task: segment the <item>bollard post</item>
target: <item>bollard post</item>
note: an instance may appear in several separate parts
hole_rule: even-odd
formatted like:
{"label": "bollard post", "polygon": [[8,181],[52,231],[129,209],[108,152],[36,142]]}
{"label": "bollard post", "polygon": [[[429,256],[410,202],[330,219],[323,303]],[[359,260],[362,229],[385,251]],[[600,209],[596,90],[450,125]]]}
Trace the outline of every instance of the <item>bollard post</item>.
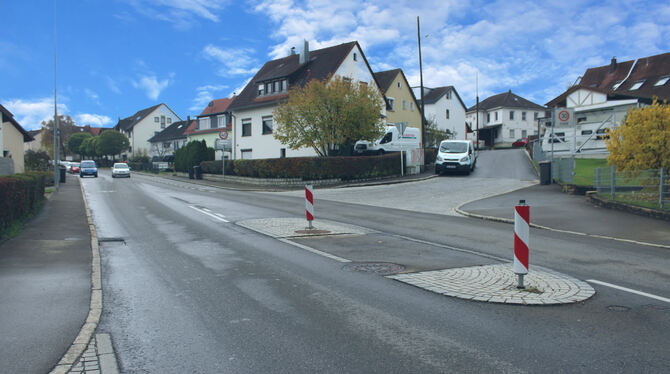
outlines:
{"label": "bollard post", "polygon": [[312,224],[313,219],[314,221],[314,217],[313,194],[313,189],[312,185],[307,185],[305,186],[306,208],[306,218],[308,222],[308,229],[313,229]]}
{"label": "bollard post", "polygon": [[518,205],[515,206],[514,223],[514,256],[513,271],[518,277],[517,289],[524,289],[525,287],[523,282],[525,274],[528,274],[529,264],[529,207],[525,202],[525,200],[520,200]]}

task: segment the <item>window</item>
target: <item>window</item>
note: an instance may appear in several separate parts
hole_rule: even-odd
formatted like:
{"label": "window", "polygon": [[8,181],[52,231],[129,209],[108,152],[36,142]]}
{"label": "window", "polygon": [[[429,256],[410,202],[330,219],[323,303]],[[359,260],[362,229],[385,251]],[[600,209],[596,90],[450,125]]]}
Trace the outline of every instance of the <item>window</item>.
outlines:
{"label": "window", "polygon": [[509,114],[509,118],[510,120],[514,120],[514,111],[510,111]]}
{"label": "window", "polygon": [[407,110],[407,105],[405,104],[407,104],[406,100],[403,100],[402,103],[402,108],[403,110]]}
{"label": "window", "polygon": [[495,121],[498,121],[498,112],[495,112]]}
{"label": "window", "polygon": [[527,136],[527,130],[522,130],[522,134],[521,136],[522,138],[526,138]]}
{"label": "window", "polygon": [[450,119],[450,112],[448,108],[446,111],[446,119]]}
{"label": "window", "polygon": [[609,137],[607,128],[601,128],[596,131],[597,137],[596,135],[596,140],[603,140],[611,138]]}
{"label": "window", "polygon": [[399,80],[397,83],[397,87],[400,88],[401,88],[401,83]]}
{"label": "window", "polygon": [[286,158],[286,150],[285,148],[281,148],[280,151],[280,158]]}
{"label": "window", "polygon": [[273,130],[273,120],[272,116],[264,116],[266,117],[262,117],[262,134],[264,135],[268,134],[272,134]]}
{"label": "window", "polygon": [[353,60],[356,61],[357,61],[357,53],[353,53]]}
{"label": "window", "polygon": [[268,95],[272,93],[272,84],[270,83],[265,83],[265,94]]}
{"label": "window", "polygon": [[593,132],[593,130],[582,130],[581,133],[581,135],[591,135]]}
{"label": "window", "polygon": [[670,75],[666,76],[664,76],[659,79],[654,85],[655,86],[661,86],[666,84],[670,79]]}
{"label": "window", "polygon": [[413,111],[414,111],[414,103],[412,102],[410,102],[410,110]]}
{"label": "window", "polygon": [[283,79],[285,80],[281,80],[281,90],[282,92],[287,90],[287,80]]}
{"label": "window", "polygon": [[587,117],[583,116],[585,117],[578,117],[577,119],[577,123],[583,122],[587,120]]}
{"label": "window", "polygon": [[393,133],[391,132],[387,132],[380,142],[380,144],[384,144],[389,143],[392,139],[392,137]]}
{"label": "window", "polygon": [[515,138],[515,130],[513,129],[509,129],[509,137],[511,138]]}
{"label": "window", "polygon": [[244,137],[251,136],[251,119],[243,119],[242,122],[242,136]]}
{"label": "window", "polygon": [[280,82],[281,81],[275,81],[273,84],[273,92],[279,92],[281,91]]}
{"label": "window", "polygon": [[154,118],[154,122],[157,123],[159,122],[159,117],[157,116],[155,117]]}
{"label": "window", "polygon": [[554,134],[554,138],[550,140],[550,143],[560,143],[565,141],[565,133],[563,132],[557,132],[555,133]]}
{"label": "window", "polygon": [[394,111],[394,99],[390,97],[387,98],[388,106],[390,111]]}
{"label": "window", "polygon": [[161,124],[162,124],[164,125],[166,121],[166,117],[165,116],[161,116]]}
{"label": "window", "polygon": [[225,121],[226,121],[226,117],[225,115],[221,115],[217,117],[218,126],[216,127],[220,128],[224,128],[227,127]]}
{"label": "window", "polygon": [[526,121],[526,112],[524,112],[526,111],[522,112],[522,120],[525,121]]}
{"label": "window", "polygon": [[539,113],[538,112],[534,112],[534,120],[537,120],[539,116]]}
{"label": "window", "polygon": [[170,117],[167,118],[167,123],[170,124],[172,123],[172,118]]}
{"label": "window", "polygon": [[213,128],[217,128],[218,122],[216,119],[212,118],[211,117],[209,121],[210,123],[210,128],[215,129]]}
{"label": "window", "polygon": [[491,113],[487,113],[487,118],[486,122],[489,123],[491,121],[490,114]]}
{"label": "window", "polygon": [[163,142],[163,148],[166,149],[170,148],[171,144],[169,142],[165,142],[164,144]]}
{"label": "window", "polygon": [[252,159],[252,149],[242,149],[241,152],[241,159]]}
{"label": "window", "polygon": [[348,77],[344,77],[342,78],[343,82],[347,83],[351,83],[352,81],[352,79]]}
{"label": "window", "polygon": [[259,84],[258,87],[258,96],[262,96],[264,93],[264,84]]}
{"label": "window", "polygon": [[645,80],[640,80],[638,81],[637,81],[631,86],[629,90],[631,91],[639,89],[643,84],[644,84]]}
{"label": "window", "polygon": [[209,118],[207,117],[202,117],[204,118],[199,118],[197,123],[196,124],[196,129],[205,129],[209,127]]}

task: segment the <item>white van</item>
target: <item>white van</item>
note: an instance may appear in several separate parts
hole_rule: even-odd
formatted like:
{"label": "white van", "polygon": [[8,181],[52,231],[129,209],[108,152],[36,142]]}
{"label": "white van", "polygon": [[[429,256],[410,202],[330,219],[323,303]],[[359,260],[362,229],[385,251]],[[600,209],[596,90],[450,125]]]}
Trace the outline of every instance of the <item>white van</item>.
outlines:
{"label": "white van", "polygon": [[478,154],[475,148],[472,140],[442,140],[438,149],[435,164],[435,173],[440,174],[446,171],[463,171],[468,174],[475,169]]}
{"label": "white van", "polygon": [[394,126],[387,126],[385,135],[379,139],[372,143],[368,141],[362,140],[356,142],[354,148],[354,152],[360,154],[383,154],[386,152],[392,152],[405,151],[418,148],[420,147],[419,141],[420,137],[419,129],[410,127],[407,127],[402,135],[399,134],[398,129]]}

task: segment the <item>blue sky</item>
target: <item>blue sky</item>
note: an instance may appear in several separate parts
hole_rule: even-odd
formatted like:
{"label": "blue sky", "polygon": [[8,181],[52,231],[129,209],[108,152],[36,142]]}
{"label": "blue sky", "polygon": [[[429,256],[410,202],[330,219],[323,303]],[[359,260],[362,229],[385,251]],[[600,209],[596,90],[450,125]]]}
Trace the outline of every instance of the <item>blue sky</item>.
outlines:
{"label": "blue sky", "polygon": [[450,0],[398,1],[316,0],[312,1],[144,0],[63,0],[35,1],[0,0],[0,8],[3,19],[0,29],[0,102],[9,109],[25,129],[38,129],[41,121],[53,115],[54,72],[54,9],[56,23],[59,112],[72,116],[78,125],[113,126],[118,120],[157,103],[164,102],[181,117],[197,115],[211,99],[226,97],[240,91],[265,61],[287,55],[292,46],[301,49],[303,39],[309,40],[311,50],[357,39],[374,71],[402,68],[413,86],[419,83],[416,15],[421,17],[424,84],[429,87],[454,85],[467,106],[474,105],[478,78],[480,99],[509,90],[541,105],[561,93],[588,68],[608,64],[613,56],[622,61],[670,51],[670,3],[631,0],[625,1],[484,1]]}

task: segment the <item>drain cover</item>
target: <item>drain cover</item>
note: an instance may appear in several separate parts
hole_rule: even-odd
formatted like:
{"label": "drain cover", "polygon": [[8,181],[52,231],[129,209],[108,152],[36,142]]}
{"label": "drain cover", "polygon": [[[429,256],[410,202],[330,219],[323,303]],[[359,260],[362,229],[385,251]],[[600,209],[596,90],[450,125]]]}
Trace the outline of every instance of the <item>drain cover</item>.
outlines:
{"label": "drain cover", "polygon": [[98,243],[113,242],[124,242],[126,241],[122,238],[118,237],[107,237],[103,238],[98,238]]}
{"label": "drain cover", "polygon": [[388,275],[397,273],[402,271],[406,268],[403,266],[398,264],[382,262],[365,262],[361,263],[350,263],[344,266],[343,269],[349,271],[372,273],[380,275]]}
{"label": "drain cover", "polygon": [[615,305],[611,305],[606,308],[610,311],[619,312],[625,312],[630,310],[631,309],[630,307]]}

